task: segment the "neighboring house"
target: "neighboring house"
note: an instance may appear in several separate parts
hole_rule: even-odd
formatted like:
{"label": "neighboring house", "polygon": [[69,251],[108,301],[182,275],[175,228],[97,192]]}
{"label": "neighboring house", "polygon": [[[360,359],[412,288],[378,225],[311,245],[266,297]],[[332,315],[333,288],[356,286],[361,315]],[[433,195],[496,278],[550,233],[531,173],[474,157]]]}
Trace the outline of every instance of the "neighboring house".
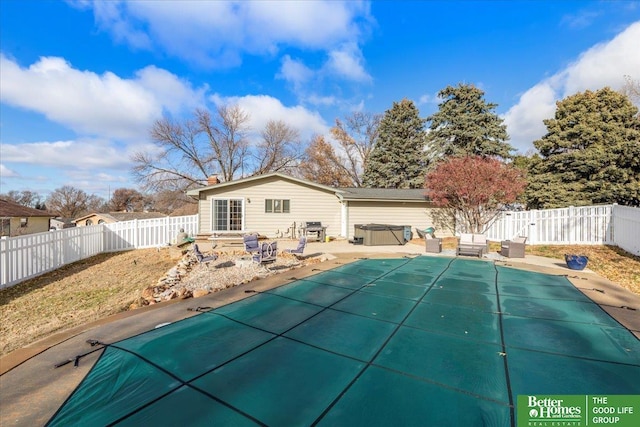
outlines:
{"label": "neighboring house", "polygon": [[57,218],[52,218],[50,224],[50,229],[53,230],[61,230],[63,229],[76,227],[76,225],[72,218],[67,218],[55,217]]}
{"label": "neighboring house", "polygon": [[162,218],[168,216],[164,214],[156,212],[111,212],[109,213],[92,213],[76,219],[74,221],[77,226],[87,226],[101,224],[105,223],[108,224],[117,222],[147,219]]}
{"label": "neighboring house", "polygon": [[334,188],[279,173],[272,173],[216,184],[188,191],[188,195],[199,200],[199,235],[218,235],[257,232],[268,237],[291,236],[292,229],[297,233],[306,222],[317,221],[327,227],[326,235],[336,237],[353,237],[354,225],[376,223],[411,226],[423,229],[433,225],[430,213],[434,208],[427,199],[423,189],[402,190],[398,189]]}
{"label": "neighboring house", "polygon": [[7,199],[0,199],[0,235],[3,236],[13,237],[28,234],[47,232],[50,228],[50,219],[56,216],[48,212],[24,206]]}

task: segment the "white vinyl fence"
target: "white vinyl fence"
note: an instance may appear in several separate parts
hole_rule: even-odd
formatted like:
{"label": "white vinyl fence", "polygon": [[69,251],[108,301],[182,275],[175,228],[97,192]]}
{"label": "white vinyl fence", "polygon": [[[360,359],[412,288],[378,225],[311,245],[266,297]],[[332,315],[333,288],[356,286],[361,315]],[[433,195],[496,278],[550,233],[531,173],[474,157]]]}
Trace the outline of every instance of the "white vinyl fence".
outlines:
{"label": "white vinyl fence", "polygon": [[637,208],[614,205],[613,228],[615,231],[615,244],[626,251],[635,255],[640,256],[640,208]]}
{"label": "white vinyl fence", "polygon": [[487,229],[487,239],[496,241],[508,240],[517,236],[526,236],[528,244],[596,245],[615,245],[634,255],[640,255],[640,208],[627,207],[614,204],[609,205],[540,210],[505,212]]}
{"label": "white vinyl fence", "polygon": [[196,236],[198,229],[198,215],[190,215],[192,216],[169,217],[119,222],[108,224],[103,224],[106,226],[105,241],[105,252],[119,251],[129,249],[138,249],[155,247],[172,243],[181,228],[191,235]]}
{"label": "white vinyl fence", "polygon": [[139,220],[72,228],[9,238],[0,238],[0,289],[14,285],[28,279],[59,268],[65,265],[105,252],[113,252],[139,248],[147,248],[167,245],[173,241],[181,228],[193,235],[197,233],[198,215]]}

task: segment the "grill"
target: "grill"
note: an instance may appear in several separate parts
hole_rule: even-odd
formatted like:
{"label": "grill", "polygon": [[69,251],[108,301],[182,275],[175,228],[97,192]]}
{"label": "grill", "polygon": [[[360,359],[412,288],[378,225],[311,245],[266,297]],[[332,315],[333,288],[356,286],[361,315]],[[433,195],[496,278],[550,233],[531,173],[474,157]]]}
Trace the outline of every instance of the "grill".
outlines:
{"label": "grill", "polygon": [[318,241],[324,241],[326,236],[326,226],[322,226],[321,222],[315,222],[305,222],[305,225],[303,229],[305,237],[311,234],[316,234]]}
{"label": "grill", "polygon": [[317,232],[327,228],[322,226],[321,222],[306,222],[305,225],[305,230],[309,231],[310,232]]}

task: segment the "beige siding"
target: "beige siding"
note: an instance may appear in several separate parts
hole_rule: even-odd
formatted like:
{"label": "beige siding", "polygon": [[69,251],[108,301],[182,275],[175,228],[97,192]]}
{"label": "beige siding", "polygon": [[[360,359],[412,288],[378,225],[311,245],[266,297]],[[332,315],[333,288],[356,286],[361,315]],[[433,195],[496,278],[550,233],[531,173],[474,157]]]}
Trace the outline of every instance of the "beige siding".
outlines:
{"label": "beige siding", "polygon": [[50,223],[50,217],[27,217],[27,223],[26,227],[21,227],[21,218],[17,217],[10,218],[10,236],[12,237],[24,235],[49,231]]}
{"label": "beige siding", "polygon": [[87,226],[87,221],[90,220],[91,222],[90,226],[91,225],[97,225],[102,221],[105,223],[114,223],[113,219],[109,218],[107,218],[98,214],[94,214],[80,220],[76,222],[76,226],[80,227]]}
{"label": "beige siding", "polygon": [[[276,237],[283,236],[296,223],[296,229],[307,221],[319,221],[327,227],[327,235],[338,236],[340,232],[341,220],[341,205],[334,192],[275,177],[267,179],[247,182],[220,188],[201,193],[200,208],[200,233],[212,233],[212,200],[216,198],[227,198],[242,199],[244,203],[244,232],[258,232],[269,237]],[[265,213],[265,199],[286,199],[290,201],[290,213]]]}
{"label": "beige siding", "polygon": [[[414,233],[416,227],[423,229],[434,226],[431,218],[430,211],[435,208],[430,207],[428,203],[404,202],[358,202],[350,201],[348,207],[348,231],[349,237],[353,236],[354,225],[374,223],[398,225],[411,225]],[[438,230],[438,236],[444,236],[448,235],[448,231],[444,230]]]}
{"label": "beige siding", "polygon": [[198,210],[199,218],[199,233],[211,233],[211,200],[207,197],[205,193],[199,193],[199,206]]}

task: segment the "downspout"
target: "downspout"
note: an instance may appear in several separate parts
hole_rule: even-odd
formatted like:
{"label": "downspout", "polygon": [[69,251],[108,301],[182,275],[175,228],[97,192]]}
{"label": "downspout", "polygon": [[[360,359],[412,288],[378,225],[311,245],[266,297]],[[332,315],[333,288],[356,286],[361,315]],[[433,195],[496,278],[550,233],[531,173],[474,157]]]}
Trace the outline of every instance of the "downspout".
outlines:
{"label": "downspout", "polygon": [[348,238],[348,201],[342,200],[341,207],[341,236],[347,238]]}

